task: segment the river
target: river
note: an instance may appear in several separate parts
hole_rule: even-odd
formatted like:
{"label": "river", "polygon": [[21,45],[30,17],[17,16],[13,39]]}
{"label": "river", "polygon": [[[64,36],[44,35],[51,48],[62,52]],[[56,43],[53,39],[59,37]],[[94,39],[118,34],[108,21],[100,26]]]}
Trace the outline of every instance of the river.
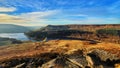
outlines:
{"label": "river", "polygon": [[25,33],[0,33],[0,37],[5,38],[13,38],[18,40],[25,41],[29,40],[26,35],[23,34]]}

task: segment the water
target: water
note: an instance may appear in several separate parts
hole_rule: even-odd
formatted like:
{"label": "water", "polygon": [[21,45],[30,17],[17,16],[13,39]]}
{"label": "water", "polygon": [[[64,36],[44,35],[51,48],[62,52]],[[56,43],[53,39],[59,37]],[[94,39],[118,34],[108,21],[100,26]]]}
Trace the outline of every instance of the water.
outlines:
{"label": "water", "polygon": [[27,38],[28,37],[23,34],[25,33],[0,33],[0,37],[7,38],[13,38],[18,40],[25,41],[30,40]]}

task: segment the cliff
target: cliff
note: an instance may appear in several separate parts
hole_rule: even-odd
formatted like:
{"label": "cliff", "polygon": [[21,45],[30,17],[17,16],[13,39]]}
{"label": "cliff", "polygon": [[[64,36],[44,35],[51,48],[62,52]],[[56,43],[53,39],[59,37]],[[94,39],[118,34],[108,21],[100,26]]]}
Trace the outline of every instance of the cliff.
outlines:
{"label": "cliff", "polygon": [[103,42],[101,41],[107,42],[120,43],[120,25],[60,25],[56,26],[52,25],[49,25],[45,27],[40,29],[41,30],[32,31],[25,33],[29,38],[36,40],[41,40],[45,38],[46,37],[49,39],[69,39],[84,40],[89,40]]}

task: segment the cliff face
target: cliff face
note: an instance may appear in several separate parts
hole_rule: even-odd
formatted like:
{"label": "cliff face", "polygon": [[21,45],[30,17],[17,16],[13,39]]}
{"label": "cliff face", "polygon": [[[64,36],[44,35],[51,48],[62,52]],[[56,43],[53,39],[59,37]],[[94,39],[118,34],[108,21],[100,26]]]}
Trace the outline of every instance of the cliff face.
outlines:
{"label": "cliff face", "polygon": [[100,29],[111,28],[120,29],[120,24],[112,24],[98,25],[81,25],[77,24],[79,25],[49,25],[46,27],[44,28],[48,31],[53,30],[68,30],[66,29],[78,30],[91,31],[95,31]]}
{"label": "cliff face", "polygon": [[[99,41],[99,42],[103,41],[107,42],[120,43],[120,25],[59,25],[57,26],[49,25],[45,27],[40,30],[34,31],[32,31],[25,34],[30,38],[37,40],[41,40],[45,38],[46,37],[49,39],[73,39],[82,40],[86,40]],[[114,34],[115,33],[117,34]]]}

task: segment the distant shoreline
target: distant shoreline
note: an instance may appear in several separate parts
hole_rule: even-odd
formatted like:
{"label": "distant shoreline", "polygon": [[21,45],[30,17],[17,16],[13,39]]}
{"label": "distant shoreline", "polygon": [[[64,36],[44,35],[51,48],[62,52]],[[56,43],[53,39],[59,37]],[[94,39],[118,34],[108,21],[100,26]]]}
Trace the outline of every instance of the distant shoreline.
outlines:
{"label": "distant shoreline", "polygon": [[5,38],[11,38],[23,41],[28,41],[29,40],[26,35],[23,34],[25,33],[0,33],[0,37]]}

